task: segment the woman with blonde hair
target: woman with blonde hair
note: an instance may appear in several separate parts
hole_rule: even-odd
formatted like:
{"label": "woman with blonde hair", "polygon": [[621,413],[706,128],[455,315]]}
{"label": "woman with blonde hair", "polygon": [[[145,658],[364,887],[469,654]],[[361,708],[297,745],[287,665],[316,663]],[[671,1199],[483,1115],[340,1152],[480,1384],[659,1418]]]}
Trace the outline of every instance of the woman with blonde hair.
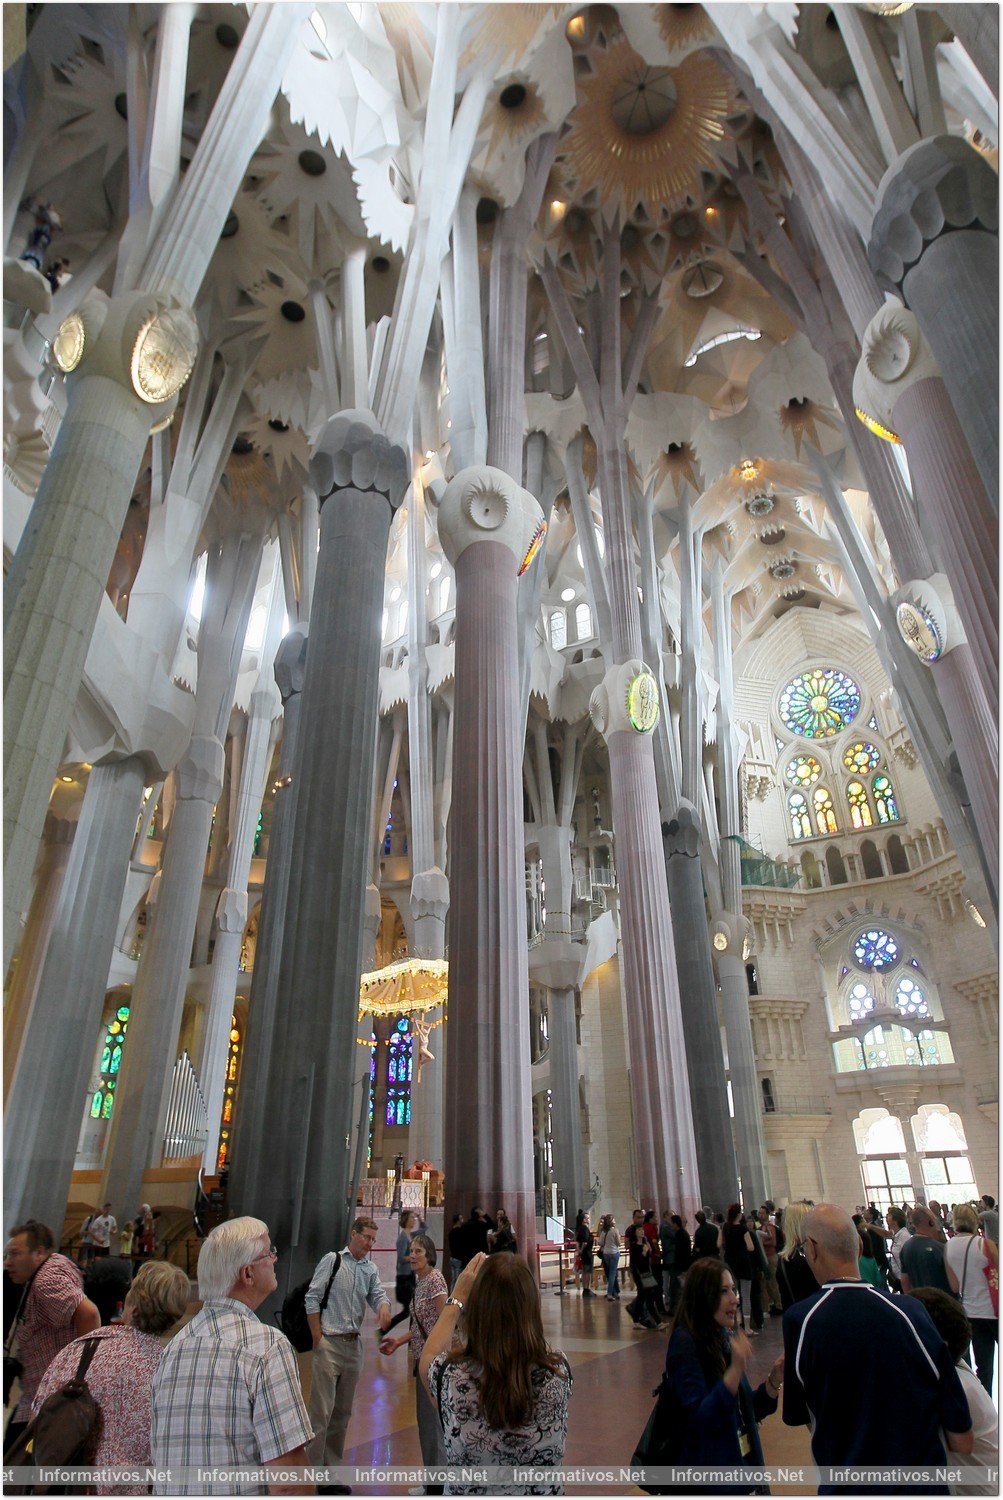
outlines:
{"label": "woman with blonde hair", "polygon": [[971,1343],[978,1379],[991,1396],[998,1332],[998,1319],[993,1304],[985,1268],[998,1266],[998,1250],[993,1242],[979,1235],[979,1217],[974,1207],[967,1203],[956,1206],[954,1213],[954,1237],[948,1240],[945,1255],[948,1281],[953,1291],[960,1296],[964,1312],[971,1325]]}
{"label": "woman with blonde hair", "polygon": [[[448,1464],[455,1466],[483,1465],[557,1467],[563,1460],[572,1375],[565,1357],[546,1346],[541,1317],[539,1293],[525,1259],[511,1254],[487,1257],[478,1253],[463,1270],[425,1344],[419,1366],[419,1376],[439,1414]],[[492,1485],[481,1490],[464,1486],[464,1493],[535,1494],[559,1493],[558,1482],[532,1485]],[[462,1315],[459,1344],[453,1347],[454,1333]]]}
{"label": "woman with blonde hair", "polygon": [[[191,1294],[189,1278],[178,1266],[162,1261],[149,1261],[140,1268],[125,1298],[122,1323],[102,1327],[66,1345],[50,1363],[37,1391],[32,1415],[36,1414],[43,1401],[75,1376],[85,1344],[92,1339],[99,1342],[86,1373],[86,1382],[99,1411],[82,1464],[97,1467],[144,1467],[151,1463],[151,1399],[153,1378],[163,1351],[164,1338],[183,1315]],[[98,1494],[146,1493],[147,1487],[111,1483],[95,1485]]]}
{"label": "woman with blonde hair", "polygon": [[819,1285],[807,1262],[804,1244],[803,1224],[813,1206],[806,1201],[789,1203],[783,1214],[783,1230],[786,1238],[783,1253],[778,1257],[777,1276],[783,1310],[818,1291]]}

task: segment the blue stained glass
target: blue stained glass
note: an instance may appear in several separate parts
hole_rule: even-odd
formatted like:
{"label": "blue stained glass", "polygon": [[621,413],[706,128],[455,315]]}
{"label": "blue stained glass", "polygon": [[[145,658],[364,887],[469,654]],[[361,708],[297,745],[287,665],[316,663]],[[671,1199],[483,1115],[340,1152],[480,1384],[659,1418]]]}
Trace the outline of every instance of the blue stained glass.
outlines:
{"label": "blue stained glass", "polygon": [[388,1082],[394,1085],[397,1081],[397,1060],[392,1048],[388,1064]]}
{"label": "blue stained glass", "polygon": [[259,857],[263,831],[263,814],[259,813],[256,825],[256,829],[253,844],[253,857]]}
{"label": "blue stained glass", "polygon": [[900,820],[900,815],[891,781],[887,775],[882,774],[874,777],[872,788],[879,822],[883,824]]}
{"label": "blue stained glass", "polygon": [[879,969],[888,967],[897,962],[899,955],[898,945],[889,933],[881,929],[869,929],[859,935],[854,947],[854,956],[862,969]]}
{"label": "blue stained glass", "polygon": [[407,1107],[408,1103],[407,1099],[402,1098],[398,1100],[397,1111],[397,1123],[402,1126],[408,1122],[408,1111]]}
{"label": "blue stained glass", "polygon": [[400,1033],[407,1034],[409,1030],[409,1020],[405,1017],[400,1017],[396,1024],[396,1030]]}
{"label": "blue stained glass", "polygon": [[793,734],[812,739],[828,738],[840,732],[852,723],[860,708],[860,692],[855,682],[847,675],[833,668],[816,668],[799,675],[786,685],[780,697],[780,715],[787,729]]}
{"label": "blue stained glass", "polygon": [[112,1054],[110,1066],[108,1071],[113,1074],[117,1073],[120,1066],[122,1049],[121,1045],[117,1045],[114,1049]]}

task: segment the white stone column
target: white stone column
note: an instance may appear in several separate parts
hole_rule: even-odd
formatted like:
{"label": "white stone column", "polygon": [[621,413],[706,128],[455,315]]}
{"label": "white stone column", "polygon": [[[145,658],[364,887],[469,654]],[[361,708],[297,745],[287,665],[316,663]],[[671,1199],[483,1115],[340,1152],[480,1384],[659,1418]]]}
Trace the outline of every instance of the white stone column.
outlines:
{"label": "white stone column", "polygon": [[725,1028],[735,1116],[734,1129],[742,1198],[746,1204],[763,1202],[770,1194],[758,1085],[749,1088],[748,1081],[757,1079],[756,1064],[749,1013],[748,983],[743,956],[743,947],[748,925],[746,918],[725,912],[715,918],[715,929],[727,937],[728,950],[714,952],[721,989],[721,1005]]}
{"label": "white stone column", "polygon": [[533,1162],[526,932],[523,902],[524,853],[517,625],[518,571],[542,512],[534,499],[499,470],[481,467],[460,472],[446,489],[439,508],[439,536],[456,573],[455,770],[452,799],[451,924],[445,1125],[446,1217],[484,1200],[505,1206],[523,1250],[535,1243],[536,1228]]}
{"label": "white stone column", "polygon": [[166,845],[155,909],[148,926],[133,994],[129,1030],[123,1053],[102,1184],[103,1196],[118,1204],[139,1202],[145,1168],[158,1165],[181,1023],[213,809],[223,787],[224,740],[261,559],[263,536],[238,531],[235,524],[210,551],[205,602],[199,638],[195,719],[191,742],[175,772],[177,799]]}

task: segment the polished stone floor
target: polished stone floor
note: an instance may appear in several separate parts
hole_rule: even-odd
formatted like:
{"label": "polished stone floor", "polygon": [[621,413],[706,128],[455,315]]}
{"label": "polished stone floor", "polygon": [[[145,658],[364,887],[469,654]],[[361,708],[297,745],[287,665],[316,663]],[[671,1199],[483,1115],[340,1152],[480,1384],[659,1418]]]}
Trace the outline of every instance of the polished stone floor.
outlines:
{"label": "polished stone floor", "polygon": [[[601,1296],[585,1300],[575,1292],[558,1298],[549,1287],[543,1293],[544,1326],[550,1344],[566,1354],[574,1374],[565,1462],[569,1466],[627,1465],[651,1410],[653,1390],[661,1376],[666,1347],[666,1333],[635,1331],[623,1309],[626,1302],[609,1303]],[[421,1463],[414,1417],[413,1384],[404,1347],[389,1359],[378,1354],[375,1319],[367,1315],[364,1371],[355,1399],[345,1456],[346,1464],[403,1466]],[[810,1463],[807,1429],[784,1428],[779,1414],[764,1423],[761,1430],[767,1464]],[[769,1320],[763,1334],[754,1340],[749,1373],[754,1385],[763,1378],[783,1346],[779,1318]],[[403,1493],[403,1486],[383,1486],[365,1493]],[[602,1493],[586,1486],[568,1486],[568,1494]],[[774,1494],[812,1492],[773,1486]],[[641,1493],[620,1488],[618,1493]]]}

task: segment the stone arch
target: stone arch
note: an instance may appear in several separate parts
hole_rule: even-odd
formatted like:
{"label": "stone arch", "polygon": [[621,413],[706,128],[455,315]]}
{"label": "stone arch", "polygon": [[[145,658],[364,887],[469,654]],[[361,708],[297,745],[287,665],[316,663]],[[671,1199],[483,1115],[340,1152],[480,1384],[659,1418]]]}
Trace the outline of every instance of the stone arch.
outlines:
{"label": "stone arch", "polygon": [[884,872],[878,851],[873,840],[867,838],[861,842],[860,852],[864,875],[866,879],[882,878]]}
{"label": "stone arch", "polygon": [[830,884],[834,885],[847,883],[847,875],[842,853],[837,845],[833,844],[826,849],[825,858],[826,867],[828,872]]}
{"label": "stone arch", "polygon": [[890,874],[904,874],[909,872],[909,864],[906,852],[899,834],[893,833],[888,838],[885,846],[889,867]]}

